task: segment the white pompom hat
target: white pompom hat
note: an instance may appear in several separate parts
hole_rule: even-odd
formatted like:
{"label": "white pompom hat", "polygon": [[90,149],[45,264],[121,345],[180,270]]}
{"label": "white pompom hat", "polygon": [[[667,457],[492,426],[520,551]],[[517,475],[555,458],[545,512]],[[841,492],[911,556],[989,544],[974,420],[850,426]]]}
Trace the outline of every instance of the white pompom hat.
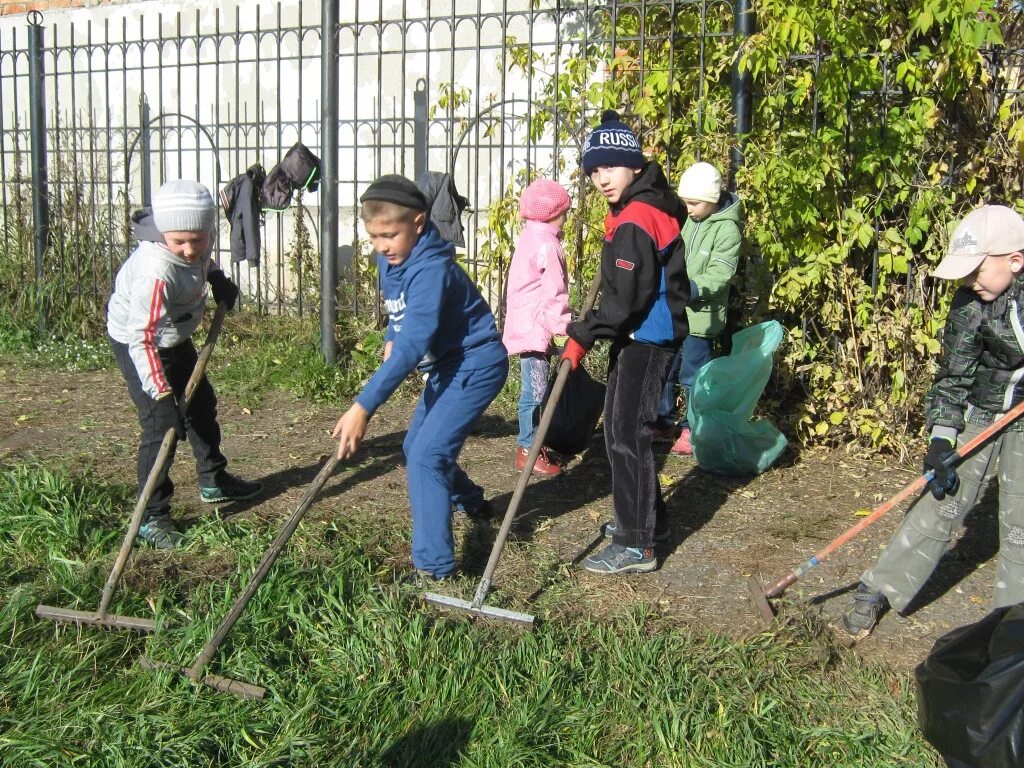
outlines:
{"label": "white pompom hat", "polygon": [[713,203],[717,203],[721,196],[723,186],[721,173],[711,164],[704,162],[698,162],[691,166],[683,173],[678,186],[678,195],[685,200]]}

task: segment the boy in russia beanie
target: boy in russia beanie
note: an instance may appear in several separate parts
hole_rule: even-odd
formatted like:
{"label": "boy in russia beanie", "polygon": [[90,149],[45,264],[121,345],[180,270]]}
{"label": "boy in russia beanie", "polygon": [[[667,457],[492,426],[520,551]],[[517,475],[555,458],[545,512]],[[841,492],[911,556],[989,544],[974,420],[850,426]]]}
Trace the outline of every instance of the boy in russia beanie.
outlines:
{"label": "boy in russia beanie", "polygon": [[606,110],[602,115],[601,124],[592,131],[586,140],[583,151],[583,170],[588,177],[598,166],[620,167],[640,169],[646,165],[646,160],[642,154],[639,141],[635,133],[621,121],[618,113],[613,110]]}

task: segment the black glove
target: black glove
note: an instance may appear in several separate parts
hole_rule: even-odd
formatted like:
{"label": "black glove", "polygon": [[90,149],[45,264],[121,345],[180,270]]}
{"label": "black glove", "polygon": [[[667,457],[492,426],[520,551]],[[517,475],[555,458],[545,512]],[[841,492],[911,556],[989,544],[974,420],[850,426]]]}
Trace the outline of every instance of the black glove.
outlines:
{"label": "black glove", "polygon": [[184,422],[173,394],[169,394],[155,400],[153,408],[153,416],[160,434],[165,435],[167,430],[171,428],[175,429],[179,440],[184,440],[186,436],[186,431]]}
{"label": "black glove", "polygon": [[959,485],[959,478],[954,468],[944,466],[950,457],[954,455],[955,448],[947,439],[940,437],[933,437],[923,461],[925,473],[932,471],[934,475],[928,486],[934,497],[939,500],[943,499],[947,493],[954,493]]}
{"label": "black glove", "polygon": [[207,280],[211,287],[214,299],[216,303],[226,303],[229,310],[233,308],[239,294],[239,290],[237,286],[231,279],[227,277],[223,271],[218,269],[209,273]]}

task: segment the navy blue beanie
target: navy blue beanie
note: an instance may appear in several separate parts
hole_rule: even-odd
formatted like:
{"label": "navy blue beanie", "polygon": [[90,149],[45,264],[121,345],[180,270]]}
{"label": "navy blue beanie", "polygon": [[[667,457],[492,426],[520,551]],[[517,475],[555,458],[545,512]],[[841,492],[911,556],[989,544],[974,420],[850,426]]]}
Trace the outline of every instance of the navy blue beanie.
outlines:
{"label": "navy blue beanie", "polygon": [[600,166],[621,167],[639,169],[645,166],[646,160],[642,154],[639,141],[635,133],[620,120],[618,113],[613,110],[606,110],[602,115],[601,124],[592,131],[586,140],[583,151],[583,170],[586,175],[590,175],[594,169]]}

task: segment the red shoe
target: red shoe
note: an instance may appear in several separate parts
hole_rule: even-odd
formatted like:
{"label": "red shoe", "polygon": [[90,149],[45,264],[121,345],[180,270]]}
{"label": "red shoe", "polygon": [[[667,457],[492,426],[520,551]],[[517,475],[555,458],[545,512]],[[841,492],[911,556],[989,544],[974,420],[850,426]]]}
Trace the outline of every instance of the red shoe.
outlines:
{"label": "red shoe", "polygon": [[670,453],[677,455],[693,455],[691,439],[691,429],[688,427],[683,428],[679,437],[675,442],[670,449]]}
{"label": "red shoe", "polygon": [[[556,476],[560,474],[563,469],[547,454],[547,449],[542,447],[540,452],[532,469],[532,473],[541,476]],[[516,452],[516,469],[521,471],[524,467],[530,449],[519,446]]]}

